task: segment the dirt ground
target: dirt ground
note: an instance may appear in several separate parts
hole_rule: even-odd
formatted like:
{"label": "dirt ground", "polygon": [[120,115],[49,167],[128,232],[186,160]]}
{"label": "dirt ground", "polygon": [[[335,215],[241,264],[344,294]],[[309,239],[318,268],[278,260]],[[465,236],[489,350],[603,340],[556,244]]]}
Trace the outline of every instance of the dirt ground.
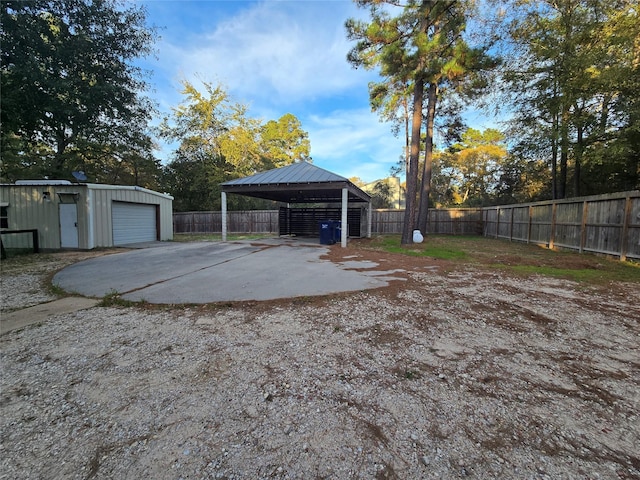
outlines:
{"label": "dirt ground", "polygon": [[[0,336],[2,377],[0,395],[0,478],[190,478],[254,479],[259,478],[409,478],[640,479],[640,290],[637,284],[618,282],[596,287],[544,276],[510,276],[501,271],[364,250],[356,247],[330,249],[331,260],[375,260],[383,270],[405,269],[404,279],[385,288],[324,297],[195,306],[152,307],[148,305],[100,306],[59,317]],[[2,268],[2,308],[4,312],[55,298],[55,294],[43,288],[53,271],[80,258],[71,254],[42,255],[25,265],[8,262]]]}

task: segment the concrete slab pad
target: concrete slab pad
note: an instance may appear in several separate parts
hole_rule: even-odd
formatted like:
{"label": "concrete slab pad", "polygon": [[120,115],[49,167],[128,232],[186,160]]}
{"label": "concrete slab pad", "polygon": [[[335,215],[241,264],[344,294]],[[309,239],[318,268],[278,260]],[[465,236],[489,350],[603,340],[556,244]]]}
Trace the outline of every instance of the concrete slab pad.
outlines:
{"label": "concrete slab pad", "polygon": [[53,282],[64,289],[83,295],[100,297],[116,291],[125,299],[165,304],[196,303],[208,303],[226,301],[263,300],[318,295],[375,288],[386,286],[393,277],[378,278],[370,272],[364,273],[331,262],[320,258],[330,247],[269,239],[260,243],[256,241],[224,242],[199,242],[158,246],[148,249],[136,250],[95,258],[67,267],[54,276]]}
{"label": "concrete slab pad", "polygon": [[228,244],[205,242],[157,245],[152,248],[140,249],[94,258],[66,267],[54,276],[53,282],[68,292],[89,296],[101,297],[116,292],[121,294],[173,279],[224,263],[232,259],[248,255],[261,249],[249,244]]}

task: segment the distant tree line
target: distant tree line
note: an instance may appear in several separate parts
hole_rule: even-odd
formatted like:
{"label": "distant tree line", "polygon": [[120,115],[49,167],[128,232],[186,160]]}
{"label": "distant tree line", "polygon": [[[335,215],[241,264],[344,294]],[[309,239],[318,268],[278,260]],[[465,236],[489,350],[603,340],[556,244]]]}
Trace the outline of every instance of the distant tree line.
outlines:
{"label": "distant tree line", "polygon": [[[9,182],[19,179],[74,179],[71,172],[82,171],[90,182],[137,185],[170,193],[175,197],[174,207],[177,211],[220,209],[220,182],[302,160],[310,160],[308,136],[295,116],[290,114],[266,122],[250,117],[246,106],[233,101],[222,86],[204,82],[199,86],[183,81],[183,101],[168,114],[159,127],[150,128],[151,120],[158,116],[155,106],[146,95],[148,73],[135,66],[135,60],[153,53],[156,29],[148,26],[144,8],[119,0],[43,0],[21,1],[6,0],[1,3],[1,148],[0,181]],[[153,155],[158,138],[178,145],[165,166]],[[267,202],[234,196],[230,200],[230,208],[254,208],[272,206]]]}
{"label": "distant tree line", "polygon": [[[637,0],[498,0],[481,5],[473,0],[355,0],[370,15],[366,21],[347,19],[345,32],[354,45],[346,59],[354,66],[377,70],[380,80],[369,85],[371,106],[406,141],[399,169],[405,175],[406,205],[402,242],[411,242],[411,229],[426,231],[428,207],[436,205],[483,205],[640,189],[640,23]],[[160,115],[148,94],[149,73],[136,66],[136,59],[153,54],[157,29],[148,25],[145,7],[121,0],[5,0],[0,3],[0,121],[0,182],[29,178],[72,179],[72,171],[83,171],[90,182],[139,185],[173,194],[177,211],[219,209],[219,183],[300,160],[310,160],[310,141],[299,120],[290,114],[266,122],[252,117],[244,104],[234,101],[220,84],[183,82],[182,101],[169,112],[158,127],[150,126]],[[474,130],[465,125],[461,114],[468,105],[494,110],[509,119],[501,129]],[[241,197],[230,199],[231,208],[272,207],[268,203]],[[176,147],[165,165],[155,155],[159,139]],[[385,184],[379,184],[376,202],[384,206]]]}
{"label": "distant tree line", "polygon": [[[410,244],[413,228],[425,233],[429,202],[440,204],[481,205],[496,202],[508,203],[546,198],[559,198],[640,188],[640,19],[636,0],[507,0],[491,2],[481,11],[473,0],[449,1],[413,0],[355,0],[358,6],[369,10],[368,21],[349,19],[346,23],[347,37],[355,43],[347,58],[353,66],[377,69],[383,81],[369,84],[371,106],[385,120],[393,120],[396,133],[403,130],[407,148],[402,159],[406,176],[407,203],[402,241]],[[504,132],[468,130],[460,116],[464,104],[494,103],[494,109],[510,117]],[[442,145],[436,145],[433,138],[442,138]]]}
{"label": "distant tree line", "polygon": [[[265,123],[249,117],[246,105],[233,102],[223,87],[204,82],[202,92],[189,82],[183,81],[184,100],[163,122],[159,130],[160,135],[167,140],[179,142],[171,161],[164,169],[164,186],[175,195],[174,208],[178,211],[217,210],[221,208],[220,183],[259,172],[287,165],[297,161],[309,160],[310,144],[307,133],[303,130],[300,122],[293,114],[287,114],[276,120],[271,120]],[[271,202],[234,195],[228,199],[230,209],[272,208]]]}

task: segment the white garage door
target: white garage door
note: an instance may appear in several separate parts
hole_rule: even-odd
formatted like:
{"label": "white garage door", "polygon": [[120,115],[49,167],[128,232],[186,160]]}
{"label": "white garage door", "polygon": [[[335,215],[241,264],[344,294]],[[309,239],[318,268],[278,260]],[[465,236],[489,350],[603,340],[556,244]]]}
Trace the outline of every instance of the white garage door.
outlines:
{"label": "white garage door", "polygon": [[114,246],[157,240],[156,213],[156,205],[117,202],[113,202],[112,207],[113,241]]}

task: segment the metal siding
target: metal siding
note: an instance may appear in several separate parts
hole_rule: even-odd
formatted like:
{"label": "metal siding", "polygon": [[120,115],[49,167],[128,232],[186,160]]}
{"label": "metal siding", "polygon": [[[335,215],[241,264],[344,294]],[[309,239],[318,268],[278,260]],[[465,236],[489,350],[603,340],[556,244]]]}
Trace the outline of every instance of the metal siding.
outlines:
{"label": "metal siding", "polygon": [[[173,239],[172,208],[172,199],[168,196],[144,189],[136,190],[132,187],[121,187],[106,185],[91,184],[85,185],[73,184],[69,185],[0,185],[0,202],[8,203],[8,230],[27,229],[38,229],[40,248],[53,250],[60,249],[59,193],[78,193],[77,205],[78,219],[78,238],[79,248],[84,249],[113,246],[111,204],[113,200],[127,201],[157,206],[160,210],[160,240],[169,240]],[[2,235],[3,242],[7,248],[31,248],[31,234]],[[50,202],[46,202],[41,198],[44,191],[50,192]],[[91,200],[88,193],[91,189]]]}
{"label": "metal siding", "polygon": [[162,200],[161,199],[159,208],[160,228],[160,240],[164,241],[168,241],[173,240],[173,216],[172,201]]}
{"label": "metal siding", "polygon": [[77,191],[79,195],[77,201],[78,229],[78,243],[80,249],[86,249],[90,248],[89,243],[89,234],[88,230],[90,225],[89,218],[88,189],[83,185],[79,185],[74,189],[71,190]]}
{"label": "metal siding", "polygon": [[118,202],[114,201],[112,205],[113,244],[117,246],[132,243],[136,243],[157,240],[156,205],[149,204]]}
{"label": "metal siding", "polygon": [[144,189],[135,189],[131,187],[124,187],[104,186],[93,183],[90,187],[93,193],[94,201],[93,211],[95,216],[94,225],[95,246],[113,246],[113,225],[112,206],[113,202],[125,202],[152,205],[159,209],[158,217],[160,221],[159,229],[160,235],[160,240],[173,240],[172,198],[168,196]]}
{"label": "metal siding", "polygon": [[113,246],[112,231],[111,208],[108,192],[107,190],[99,189],[92,189],[92,195],[94,200],[91,212],[93,216],[94,230],[94,246],[99,247]]}
{"label": "metal siding", "polygon": [[[60,249],[60,236],[58,210],[58,199],[56,193],[56,186],[50,185],[33,186],[29,185],[3,185],[1,189],[2,195],[0,201],[8,204],[8,230],[29,229],[38,229],[39,244],[41,249]],[[10,248],[30,248],[32,243],[31,236],[27,234],[11,234],[2,236],[5,247]],[[43,201],[43,191],[48,191],[50,195],[50,202]]]}

